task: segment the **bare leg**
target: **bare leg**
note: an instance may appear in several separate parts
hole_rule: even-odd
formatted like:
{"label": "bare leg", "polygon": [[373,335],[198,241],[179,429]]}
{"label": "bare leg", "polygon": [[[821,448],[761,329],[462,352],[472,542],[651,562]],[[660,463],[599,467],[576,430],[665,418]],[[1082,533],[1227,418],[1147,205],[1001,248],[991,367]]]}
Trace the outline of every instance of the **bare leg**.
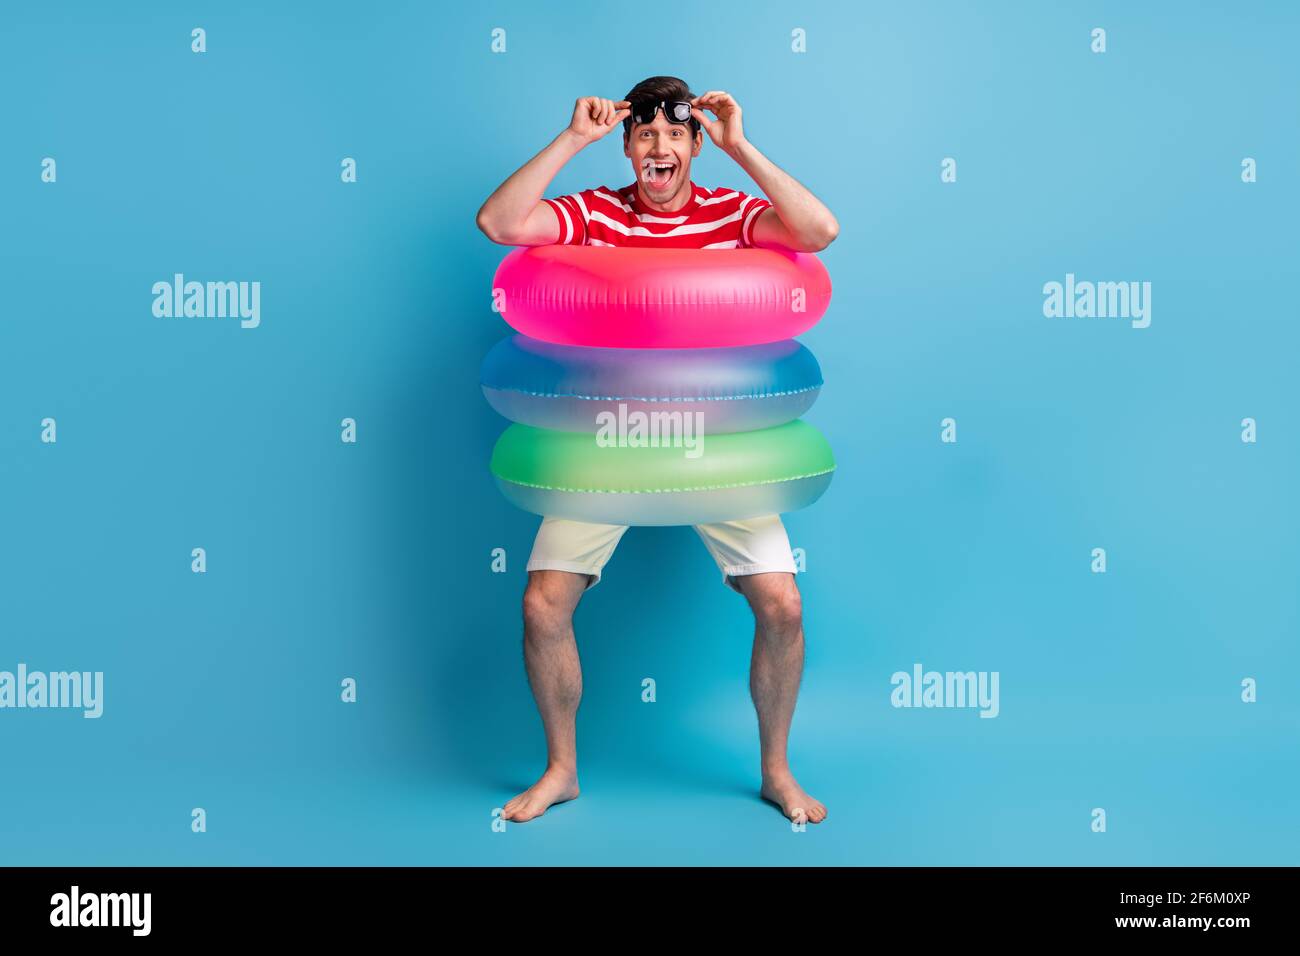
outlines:
{"label": "bare leg", "polygon": [[828,815],[825,806],[810,796],[799,786],[789,767],[787,756],[788,737],[800,683],[804,657],[801,600],[793,573],[772,572],[736,577],[735,581],[748,601],[755,617],[756,627],[751,664],[750,687],[759,722],[762,782],[761,796],[779,806],[787,817],[819,824]]}
{"label": "bare leg", "polygon": [[576,716],[582,693],[582,674],[572,623],[573,613],[587,585],[589,576],[570,572],[545,570],[529,572],[529,581],[523,598],[525,663],[530,684],[544,725],[548,755],[547,769],[534,785],[508,802],[503,809],[504,819],[523,822],[541,815],[553,804],[576,798],[579,794],[576,764]]}

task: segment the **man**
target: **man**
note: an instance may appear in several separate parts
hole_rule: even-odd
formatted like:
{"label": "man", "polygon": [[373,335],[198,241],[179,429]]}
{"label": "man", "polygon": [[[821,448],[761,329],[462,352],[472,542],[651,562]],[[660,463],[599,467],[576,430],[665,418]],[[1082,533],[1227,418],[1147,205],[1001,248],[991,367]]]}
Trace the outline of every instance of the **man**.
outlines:
{"label": "man", "polygon": [[[725,91],[693,96],[682,79],[653,76],[634,87],[621,102],[589,96],[577,100],[569,127],[500,186],[478,211],[477,225],[493,242],[521,246],[552,244],[696,248],[771,246],[806,252],[822,251],[839,233],[835,216],[804,187],[768,160],[744,137],[740,106]],[[525,664],[547,738],[548,766],[538,782],[504,806],[504,819],[524,822],[542,814],[551,805],[578,797],[575,721],[583,684],[572,622],[573,613],[585,589],[594,586],[627,527],[545,517],[538,532],[527,567],[529,578],[523,601]],[[746,597],[756,622],[749,686],[760,724],[761,794],[790,818],[820,823],[827,809],[802,789],[789,769],[786,750],[804,657],[801,605],[789,540],[779,516],[695,526],[721,570],[726,585]],[[561,167],[579,151],[607,134],[623,121],[623,147],[636,179],[619,191],[603,187],[553,199],[542,196]],[[714,144],[735,160],[770,198],[752,197],[732,188],[704,189],[690,181],[691,163],[703,147],[702,127]]]}

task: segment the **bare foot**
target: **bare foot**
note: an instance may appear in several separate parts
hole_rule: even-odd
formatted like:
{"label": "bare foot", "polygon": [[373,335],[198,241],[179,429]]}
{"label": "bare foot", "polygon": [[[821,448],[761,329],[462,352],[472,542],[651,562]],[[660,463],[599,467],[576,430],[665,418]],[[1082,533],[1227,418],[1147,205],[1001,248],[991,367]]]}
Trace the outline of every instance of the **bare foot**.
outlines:
{"label": "bare foot", "polygon": [[815,824],[821,822],[827,817],[828,813],[824,805],[810,796],[802,789],[789,771],[763,775],[761,797],[778,805],[786,817],[794,821],[802,819]]}
{"label": "bare foot", "polygon": [[503,809],[503,818],[517,822],[525,822],[543,814],[548,808],[554,804],[574,799],[579,796],[579,788],[576,773],[558,768],[548,768],[534,785],[508,802]]}

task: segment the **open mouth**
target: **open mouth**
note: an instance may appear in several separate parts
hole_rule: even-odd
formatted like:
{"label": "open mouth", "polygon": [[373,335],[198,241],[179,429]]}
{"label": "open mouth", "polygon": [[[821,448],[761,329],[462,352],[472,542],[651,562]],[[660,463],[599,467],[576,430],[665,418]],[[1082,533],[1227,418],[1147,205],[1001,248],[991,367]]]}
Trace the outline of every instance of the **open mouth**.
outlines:
{"label": "open mouth", "polygon": [[670,161],[658,161],[647,158],[643,163],[642,172],[643,180],[646,184],[657,188],[661,188],[669,184],[676,170],[676,164]]}

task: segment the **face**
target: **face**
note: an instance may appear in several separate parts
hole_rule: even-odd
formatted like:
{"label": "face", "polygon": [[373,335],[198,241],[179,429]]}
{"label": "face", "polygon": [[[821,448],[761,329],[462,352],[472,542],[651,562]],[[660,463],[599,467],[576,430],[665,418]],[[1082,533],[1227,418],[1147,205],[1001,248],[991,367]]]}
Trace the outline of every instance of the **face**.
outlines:
{"label": "face", "polygon": [[626,138],[625,153],[630,159],[642,195],[654,203],[668,204],[684,190],[689,189],[691,159],[699,154],[702,143],[702,132],[693,135],[688,125],[670,123],[659,110],[651,124],[634,124]]}

